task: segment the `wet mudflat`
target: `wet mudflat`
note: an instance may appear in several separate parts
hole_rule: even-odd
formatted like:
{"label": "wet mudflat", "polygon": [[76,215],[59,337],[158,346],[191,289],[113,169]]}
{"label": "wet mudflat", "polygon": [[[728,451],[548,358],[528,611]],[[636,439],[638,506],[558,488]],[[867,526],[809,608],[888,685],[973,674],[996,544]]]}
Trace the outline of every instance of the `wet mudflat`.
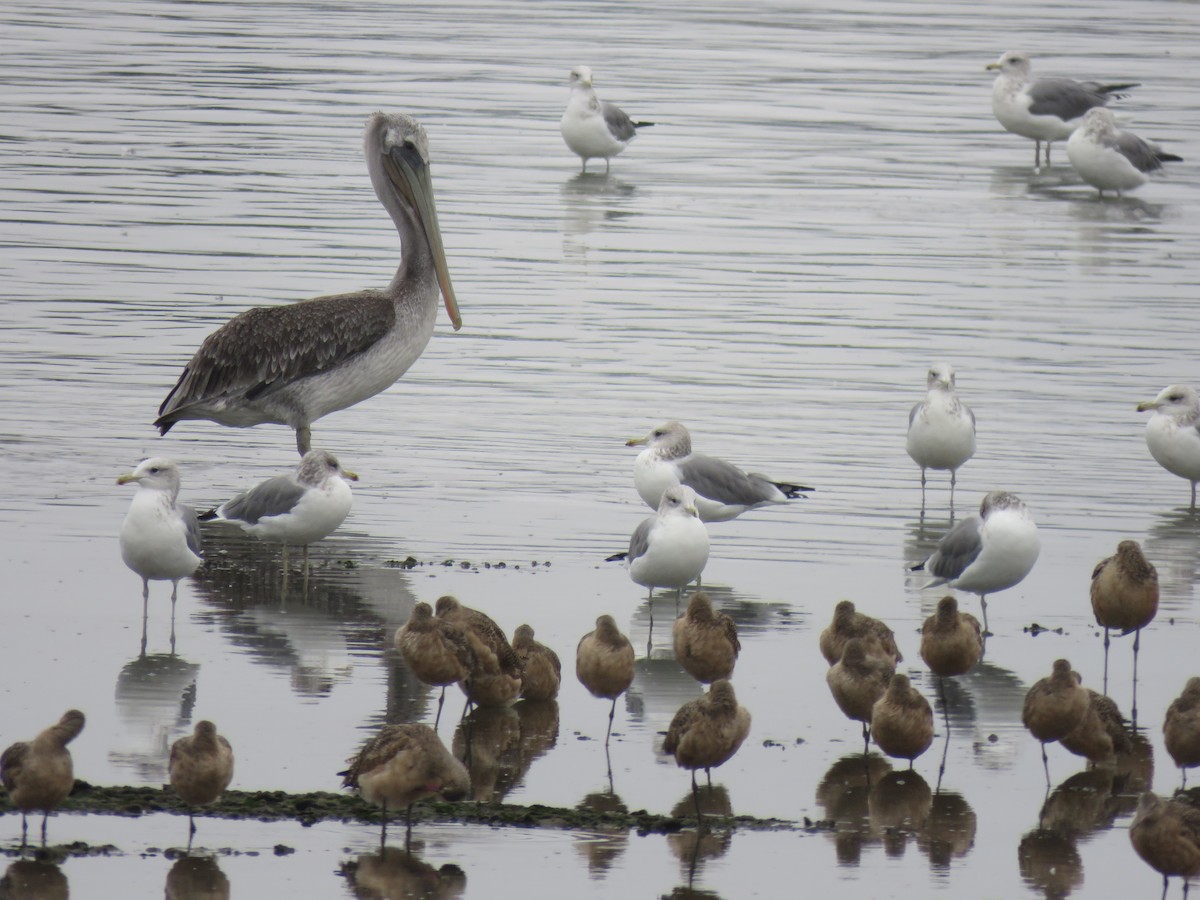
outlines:
{"label": "wet mudflat", "polygon": [[[603,749],[607,707],[568,676],[556,706],[481,714],[460,725],[460,695],[452,689],[438,731],[449,746],[472,747],[475,802],[688,816],[689,776],[657,751],[674,710],[701,691],[671,657],[672,596],[646,594],[603,557],[622,548],[643,516],[625,440],[672,416],[688,425],[698,448],[818,488],[811,499],[714,525],[705,587],[738,625],[744,649],[733,682],[754,723],[742,751],[714,774],[711,812],[795,823],[780,831],[723,825],[708,833],[472,824],[417,823],[413,860],[399,858],[400,830],[382,860],[373,822],[201,820],[197,844],[216,864],[188,863],[177,878],[247,896],[397,896],[412,877],[429,892],[472,897],[535,872],[529,895],[665,895],[687,884],[702,896],[774,896],[801,881],[816,896],[1092,896],[1156,892],[1160,880],[1134,856],[1125,833],[1140,789],[1170,792],[1179,780],[1161,744],[1162,713],[1193,670],[1200,519],[1186,510],[1187,486],[1149,459],[1136,406],[1173,381],[1194,381],[1199,183],[1189,162],[1124,201],[1098,202],[1064,162],[1033,174],[1032,148],[991,119],[988,63],[1009,48],[1031,52],[1036,71],[1142,83],[1118,108],[1135,129],[1189,160],[1200,142],[1193,106],[1199,22],[1189,5],[1054,7],[963,8],[866,3],[836,11],[791,4],[398,7],[393,4],[254,6],[106,3],[88,9],[43,4],[0,12],[6,164],[0,171],[4,327],[0,348],[0,441],[9,488],[0,501],[4,626],[0,631],[0,741],[28,738],[73,706],[89,715],[74,749],[77,776],[94,785],[162,786],[170,743],[208,717],[234,742],[237,791],[337,792],[344,761],[382,722],[432,721],[438,695],[412,679],[390,644],[415,602],[451,593],[512,629],[528,621],[572,670],[575,642],[609,612],[638,649],[637,678],[618,708],[608,760]],[[182,365],[204,336],[240,309],[387,283],[400,256],[395,235],[369,189],[359,147],[364,118],[377,108],[412,112],[429,130],[439,214],[465,323],[454,335],[443,318],[422,360],[385,394],[316,423],[314,438],[362,475],[347,525],[315,550],[312,576],[281,578],[277,552],[224,529],[206,529],[208,562],[180,588],[173,647],[166,586],[154,585],[145,654],[141,652],[140,583],[121,563],[115,537],[130,496],[114,479],[145,455],[170,455],[184,467],[183,500],[203,508],[295,463],[291,434],[278,426],[239,431],[188,422],[160,439],[148,423]],[[933,359],[949,360],[979,421],[979,453],[959,472],[958,517],[994,487],[1021,494],[1041,527],[1042,555],[1028,579],[988,603],[992,630],[983,664],[948,687],[949,719],[911,777],[876,755],[862,761],[859,725],[843,719],[826,690],[817,637],[841,597],[893,625],[912,681],[933,701],[938,690],[917,656],[918,628],[942,594],[908,571],[950,526],[945,475],[933,475],[923,517],[917,469],[904,453],[904,425]],[[1023,693],[1062,655],[1097,689],[1104,659],[1086,596],[1092,567],[1125,537],[1141,541],[1163,584],[1160,615],[1143,636],[1136,706],[1146,745],[1118,768],[1086,771],[1082,760],[1051,747],[1049,797],[1037,744],[1019,725]],[[50,844],[114,848],[66,858],[43,877],[81,896],[158,895],[180,862],[186,818],[65,813],[50,820]],[[591,65],[600,94],[655,124],[602,175],[582,175],[557,133],[570,67]],[[1131,713],[1131,641],[1115,641],[1109,693]],[[20,818],[4,814],[0,846],[15,854]]]}

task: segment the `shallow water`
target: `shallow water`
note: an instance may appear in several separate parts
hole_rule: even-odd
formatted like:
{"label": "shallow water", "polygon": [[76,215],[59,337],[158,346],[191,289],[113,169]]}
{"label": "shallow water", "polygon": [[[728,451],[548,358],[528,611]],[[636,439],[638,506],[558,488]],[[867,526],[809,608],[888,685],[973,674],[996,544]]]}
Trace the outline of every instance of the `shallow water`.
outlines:
{"label": "shallow water", "polygon": [[[495,771],[476,773],[480,797],[571,806],[611,790],[627,808],[667,812],[689,797],[688,777],[655,752],[674,709],[700,691],[670,658],[671,597],[648,604],[620,567],[603,563],[647,513],[632,490],[629,438],[672,416],[688,424],[699,449],[818,487],[812,499],[714,526],[705,582],[743,634],[736,690],[755,718],[750,741],[715,775],[737,814],[839,820],[838,835],[735,833],[689,849],[672,839],[420,827],[426,861],[463,867],[466,897],[544,865],[531,893],[669,893],[680,883],[717,896],[774,895],[801,876],[819,894],[1001,896],[1155,890],[1159,880],[1128,847],[1129,792],[1178,784],[1158,733],[1164,709],[1193,670],[1200,521],[1186,512],[1187,486],[1149,459],[1135,403],[1194,375],[1200,184],[1187,162],[1124,201],[1098,202],[1055,147],[1055,166],[1034,175],[1029,142],[1003,132],[991,117],[987,63],[1009,48],[1030,51],[1037,71],[1142,83],[1118,108],[1137,131],[1190,160],[1200,23],[1194,5],[1160,2],[1059,7],[860,3],[836,11],[783,3],[354,5],[109,3],[0,9],[5,166],[0,167],[0,275],[5,283],[0,361],[0,444],[11,484],[0,504],[6,626],[0,633],[0,741],[29,737],[72,705],[89,715],[74,749],[77,775],[95,783],[162,783],[169,743],[207,716],[235,743],[238,788],[336,789],[342,760],[382,721],[431,720],[437,696],[413,681],[390,647],[414,601],[452,592],[512,629],[525,620],[565,658],[599,613],[612,612],[642,655],[632,692],[618,706],[609,780],[602,744],[607,707],[568,678],[554,715],[497,715],[479,727],[494,743]],[[376,108],[413,112],[429,131],[441,223],[465,325],[456,335],[443,318],[424,356],[394,389],[316,424],[315,438],[363,476],[347,526],[317,549],[311,582],[282,584],[273,552],[221,530],[207,531],[209,563],[180,589],[173,652],[166,587],[154,585],[146,655],[140,653],[139,583],[120,561],[115,538],[130,495],[113,480],[145,455],[172,455],[185,467],[184,500],[203,507],[295,462],[290,432],[186,423],[159,439],[149,422],[185,360],[207,333],[243,308],[386,283],[400,255],[395,235],[369,188],[359,150],[362,121]],[[893,624],[916,684],[935,695],[917,655],[916,631],[940,595],[904,567],[924,557],[949,525],[946,478],[934,475],[923,519],[917,470],[903,451],[905,418],[932,359],[949,359],[979,420],[979,454],[959,472],[958,513],[998,486],[1020,493],[1041,525],[1042,558],[1023,584],[994,598],[986,663],[952,689],[946,775],[933,797],[944,730],[917,770],[894,807],[862,785],[834,788],[860,734],[829,699],[815,640],[842,596]],[[1163,582],[1163,609],[1143,638],[1137,706],[1158,771],[1068,794],[1053,835],[1035,835],[1046,789],[1037,747],[1018,722],[1023,691],[1063,655],[1096,687],[1104,661],[1086,597],[1091,567],[1125,536],[1142,541]],[[370,826],[205,824],[203,846],[261,851],[218,860],[238,894],[350,895],[340,864],[376,847]],[[182,820],[58,816],[51,838],[117,844],[122,856],[70,860],[61,869],[80,896],[110,896],[127,881],[158,893],[170,861],[139,855]],[[569,68],[591,64],[600,95],[655,123],[604,175],[582,174],[557,133]],[[1130,641],[1117,640],[1110,663],[1111,694],[1129,712]],[[1055,785],[1083,766],[1051,748]],[[439,731],[452,742],[460,698],[452,692]],[[1063,633],[1022,634],[1033,621]]]}

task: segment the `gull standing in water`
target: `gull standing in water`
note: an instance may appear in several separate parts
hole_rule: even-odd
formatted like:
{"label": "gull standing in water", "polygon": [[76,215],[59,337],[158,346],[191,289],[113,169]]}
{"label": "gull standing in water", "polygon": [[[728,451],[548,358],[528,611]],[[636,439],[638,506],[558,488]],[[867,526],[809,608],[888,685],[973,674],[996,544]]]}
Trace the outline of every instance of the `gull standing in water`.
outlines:
{"label": "gull standing in water", "polygon": [[284,424],[294,429],[301,456],[311,450],[311,422],[381,392],[401,377],[422,353],[434,329],[438,300],[441,295],[455,331],[462,325],[448,270],[433,197],[426,131],[408,115],[376,113],[367,122],[364,144],[367,168],[378,199],[392,218],[402,243],[401,262],[388,288],[321,297],[303,302],[244,311],[205,339],[160,407],[156,425],[164,435],[178,421],[203,418],[233,427],[248,427],[264,423]]}
{"label": "gull standing in water", "polygon": [[995,117],[1006,130],[1035,141],[1035,171],[1039,170],[1041,162],[1041,142],[1046,142],[1045,165],[1050,166],[1050,147],[1052,142],[1068,139],[1088,109],[1106,105],[1110,98],[1123,96],[1119,92],[1138,86],[1138,83],[1102,84],[1091,81],[1081,82],[1061,77],[1045,77],[1031,80],[1030,56],[1022,52],[1008,51],[996,61],[987,65],[987,69],[999,72],[993,84],[992,106]]}
{"label": "gull standing in water", "polygon": [[724,460],[693,452],[689,432],[679,421],[671,420],[659,426],[643,437],[627,440],[626,446],[647,445],[636,458],[634,476],[635,486],[640,496],[651,508],[658,509],[664,492],[669,487],[681,484],[693,489],[697,496],[696,505],[701,521],[724,521],[735,518],[747,510],[802,497],[814,488],[792,483],[772,481],[764,475],[749,473]]}
{"label": "gull standing in water", "polygon": [[956,471],[975,454],[976,447],[976,426],[974,413],[958,398],[955,387],[955,369],[947,363],[936,363],[927,372],[927,396],[923,401],[913,406],[910,412],[906,446],[907,454],[921,467],[922,511],[925,506],[926,469],[950,470],[950,511],[953,518]]}
{"label": "gull standing in water", "polygon": [[628,551],[607,557],[607,561],[626,559],[631,579],[637,584],[648,587],[652,597],[654,588],[674,588],[680,591],[694,580],[698,582],[709,557],[709,539],[707,531],[697,512],[695,491],[685,486],[673,486],[664,491],[657,514],[642,521],[632,534]]}
{"label": "gull standing in water", "polygon": [[1152,457],[1166,470],[1189,481],[1191,486],[1191,510],[1196,509],[1196,486],[1200,478],[1200,398],[1191,386],[1176,384],[1164,388],[1154,400],[1141,403],[1136,407],[1139,412],[1155,411],[1146,426],[1146,441]]}
{"label": "gull standing in water", "polygon": [[923,587],[947,584],[954,588],[978,594],[981,599],[984,633],[988,634],[986,595],[1012,587],[1025,578],[1038,558],[1040,545],[1037,527],[1023,501],[1009,491],[990,491],[983,499],[979,514],[962,521],[943,537],[934,553],[913,570],[927,570],[935,579]]}
{"label": "gull standing in water", "polygon": [[1082,123],[1072,134],[1067,143],[1067,158],[1082,178],[1097,189],[1102,198],[1105,190],[1115,190],[1119,198],[1126,191],[1139,187],[1148,181],[1148,174],[1161,169],[1164,162],[1183,161],[1181,157],[1163,151],[1155,145],[1130,132],[1118,129],[1113,113],[1105,108],[1092,108],[1084,117]]}
{"label": "gull standing in water", "polygon": [[9,793],[10,802],[22,813],[22,836],[21,847],[25,846],[27,835],[27,813],[40,810],[44,813],[41,834],[43,846],[46,840],[47,816],[64,801],[71,792],[74,782],[72,756],[66,745],[76,738],[84,727],[85,719],[83,712],[73,709],[67,711],[56,724],[42,731],[30,742],[18,742],[11,745],[0,755],[0,781]]}
{"label": "gull standing in water", "polygon": [[571,70],[569,78],[571,91],[567,107],[560,122],[560,129],[564,140],[571,151],[581,157],[583,173],[590,158],[603,158],[609,171],[611,157],[619,155],[636,136],[638,128],[652,126],[652,122],[633,122],[626,113],[613,104],[598,99],[592,86],[592,72],[588,66],[577,66]]}
{"label": "gull standing in water", "polygon": [[203,515],[203,520],[216,519],[237,523],[245,531],[261,539],[282,544],[284,570],[288,568],[288,545],[303,545],[305,573],[308,569],[310,544],[326,537],[338,528],[349,513],[353,500],[352,492],[347,480],[358,481],[358,475],[342,467],[334,454],[321,450],[309,450],[302,458],[294,472],[270,478]]}

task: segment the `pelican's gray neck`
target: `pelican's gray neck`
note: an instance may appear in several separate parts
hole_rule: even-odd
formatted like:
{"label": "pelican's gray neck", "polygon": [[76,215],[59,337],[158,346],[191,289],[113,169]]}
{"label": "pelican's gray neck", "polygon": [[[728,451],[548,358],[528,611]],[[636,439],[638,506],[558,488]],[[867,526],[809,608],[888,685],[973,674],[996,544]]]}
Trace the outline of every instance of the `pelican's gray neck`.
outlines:
{"label": "pelican's gray neck", "polygon": [[421,284],[436,284],[436,276],[431,249],[416,212],[391,181],[383,167],[384,145],[384,133],[387,126],[386,116],[378,115],[370,122],[364,141],[364,152],[371,182],[379,200],[391,217],[401,241],[401,260],[387,291],[395,296],[410,278]]}

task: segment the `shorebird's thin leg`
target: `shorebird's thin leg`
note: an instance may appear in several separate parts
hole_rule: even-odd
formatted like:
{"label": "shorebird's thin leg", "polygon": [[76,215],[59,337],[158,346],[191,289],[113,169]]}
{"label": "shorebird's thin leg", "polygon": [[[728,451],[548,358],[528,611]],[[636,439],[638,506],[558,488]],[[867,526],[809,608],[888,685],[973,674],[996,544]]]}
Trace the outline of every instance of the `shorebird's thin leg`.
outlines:
{"label": "shorebird's thin leg", "polygon": [[437,730],[440,720],[440,716],[444,702],[446,686],[443,684],[440,694],[436,713],[434,730]]}
{"label": "shorebird's thin leg", "polygon": [[1140,629],[1135,631],[1135,636],[1133,648],[1133,670],[1132,689],[1131,712],[1131,726],[1136,732],[1137,724],[1137,667],[1140,638]]}
{"label": "shorebird's thin leg", "polygon": [[387,805],[385,800],[382,805],[381,814],[381,832],[380,847],[382,853],[386,846],[387,810]]}
{"label": "shorebird's thin leg", "polygon": [[610,710],[610,714],[608,718],[608,727],[606,733],[605,747],[607,748],[609,745],[613,721],[615,714],[616,697],[614,696]]}

